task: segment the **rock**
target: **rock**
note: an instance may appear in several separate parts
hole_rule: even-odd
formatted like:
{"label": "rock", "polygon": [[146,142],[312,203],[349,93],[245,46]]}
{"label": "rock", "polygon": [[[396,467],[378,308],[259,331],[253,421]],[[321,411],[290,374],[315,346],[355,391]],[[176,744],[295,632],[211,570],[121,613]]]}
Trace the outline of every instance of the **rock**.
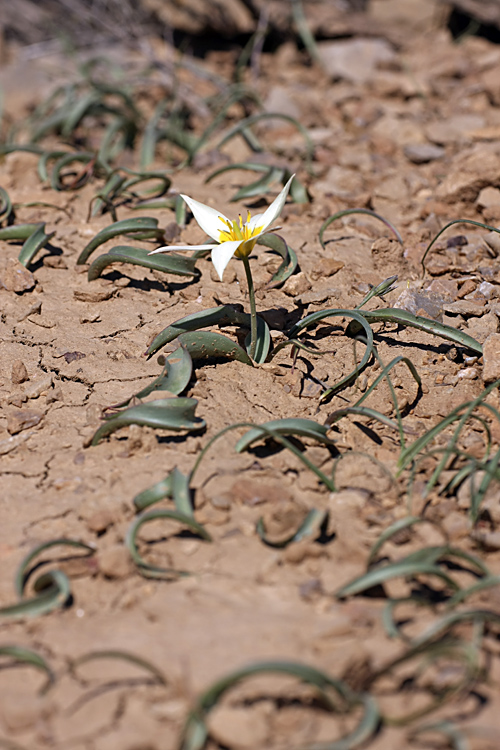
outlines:
{"label": "rock", "polygon": [[295,301],[299,304],[305,305],[322,303],[332,297],[336,297],[340,296],[340,290],[334,288],[328,287],[321,290],[312,290],[296,297],[295,296]]}
{"label": "rock", "polygon": [[295,297],[308,291],[311,289],[311,284],[303,272],[301,272],[290,277],[284,285],[283,290],[287,295]]}
{"label": "rock", "polygon": [[98,560],[100,572],[107,578],[112,579],[123,579],[128,577],[133,572],[133,564],[129,553],[125,546],[120,545],[116,545],[103,550],[99,555]]}
{"label": "rock", "polygon": [[36,280],[32,273],[21,264],[17,259],[9,258],[5,267],[0,273],[0,287],[4,288],[8,291],[12,291],[18,293],[22,293],[30,290],[34,288],[36,284]]}
{"label": "rock", "polygon": [[385,39],[350,39],[348,40],[322,42],[318,43],[318,50],[326,72],[334,79],[343,79],[355,83],[366,83],[374,78],[378,63],[389,63],[394,62],[396,56],[390,44]]}
{"label": "rock", "polygon": [[478,291],[483,295],[485,299],[491,299],[495,297],[499,296],[499,290],[498,286],[487,281],[483,281],[478,287]]}
{"label": "rock", "polygon": [[335,274],[344,267],[345,263],[342,261],[336,260],[332,258],[321,258],[315,265],[315,266],[309,273],[310,277],[314,280],[324,277],[329,277]]}
{"label": "rock", "polygon": [[43,412],[31,409],[16,409],[7,413],[7,430],[12,435],[35,426],[40,423],[44,416]]}
{"label": "rock", "polygon": [[500,378],[500,333],[493,333],[483,342],[483,356],[484,366],[482,375],[484,383],[490,383]]}
{"label": "rock", "polygon": [[109,510],[104,509],[96,512],[87,518],[86,523],[89,530],[97,534],[101,534],[114,524],[116,514]]}
{"label": "rock", "polygon": [[455,157],[445,178],[435,191],[436,198],[447,203],[455,203],[459,201],[474,202],[484,187],[500,185],[500,153],[497,146],[490,144],[478,144],[464,151]]}
{"label": "rock", "polygon": [[478,195],[476,203],[480,208],[496,206],[500,206],[500,189],[489,186],[482,189]]}
{"label": "rock", "polygon": [[485,306],[486,300],[476,299],[478,300],[467,300],[460,300],[450,303],[445,303],[443,306],[444,311],[453,315],[461,315],[467,317],[479,317],[485,314],[486,310]]}
{"label": "rock", "polygon": [[488,247],[493,251],[494,256],[498,256],[500,253],[500,234],[496,232],[490,232],[483,238]]}
{"label": "rock", "polygon": [[422,143],[420,144],[410,144],[404,147],[404,154],[412,163],[419,164],[427,163],[442,158],[445,154],[445,149],[441,147],[431,144]]}
{"label": "rock", "polygon": [[444,301],[441,295],[431,291],[419,291],[410,289],[406,289],[401,294],[392,307],[410,312],[415,315],[421,315],[437,321],[442,322],[443,316],[443,307]]}
{"label": "rock", "polygon": [[207,721],[211,737],[221,746],[234,748],[234,750],[243,750],[265,746],[268,734],[268,729],[265,714],[262,707],[257,704],[251,704],[247,707],[227,706],[216,707],[209,715]]}
{"label": "rock", "polygon": [[52,379],[52,375],[49,373],[39,378],[34,381],[29,383],[29,385],[24,387],[24,392],[27,398],[38,398],[42,393],[47,391],[51,388],[53,380]]}
{"label": "rock", "polygon": [[490,335],[498,332],[499,322],[498,317],[494,312],[490,312],[479,318],[470,318],[468,322],[468,327],[467,332],[480,343],[483,344]]}
{"label": "rock", "polygon": [[425,130],[426,137],[432,142],[441,146],[469,140],[473,132],[483,127],[485,123],[484,118],[478,115],[470,114],[465,114],[461,115],[456,115],[447,119],[432,123],[427,126]]}
{"label": "rock", "polygon": [[14,384],[20,384],[24,382],[29,379],[28,371],[25,365],[22,360],[15,360],[12,365],[11,378],[11,382]]}

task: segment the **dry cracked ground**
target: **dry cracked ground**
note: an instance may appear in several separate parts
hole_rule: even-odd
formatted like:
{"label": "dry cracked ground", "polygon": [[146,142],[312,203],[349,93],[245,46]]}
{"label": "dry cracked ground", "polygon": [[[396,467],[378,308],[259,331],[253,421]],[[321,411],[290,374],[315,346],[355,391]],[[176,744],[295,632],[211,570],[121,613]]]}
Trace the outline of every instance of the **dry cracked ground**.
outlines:
{"label": "dry cracked ground", "polygon": [[[175,434],[133,425],[90,447],[105,408],[131,397],[160,373],[159,363],[143,355],[154,336],[173,321],[222,302],[249,307],[243,264],[233,259],[220,283],[208,258],[199,260],[200,278],[187,280],[128,265],[115,266],[91,283],[76,259],[90,238],[111,222],[110,213],[88,219],[89,203],[101,183],[96,180],[75,191],[56,191],[38,179],[35,155],[17,151],[1,158],[0,183],[15,204],[18,223],[43,221],[55,235],[26,270],[17,261],[20,245],[1,241],[0,448],[1,459],[0,602],[5,608],[17,602],[13,579],[24,556],[39,544],[63,538],[80,540],[96,548],[92,557],[57,546],[43,553],[33,577],[53,567],[68,573],[72,602],[46,615],[17,620],[0,617],[0,646],[23,646],[40,654],[57,674],[52,688],[40,694],[46,676],[4,656],[0,671],[0,747],[85,750],[157,750],[176,747],[193,700],[218,678],[255,660],[291,660],[309,664],[374,697],[385,720],[361,745],[372,750],[449,746],[454,732],[414,736],[421,724],[448,720],[473,750],[497,749],[500,665],[495,631],[462,625],[458,635],[480,644],[481,671],[461,684],[463,661],[411,660],[381,676],[380,669],[408,650],[408,642],[387,636],[381,617],[388,597],[408,597],[413,589],[434,594],[433,607],[408,606],[403,617],[408,637],[416,637],[445,613],[443,592],[435,580],[395,580],[364,595],[337,599],[335,591],[365,571],[370,550],[385,529],[410,513],[426,519],[388,540],[383,553],[393,561],[443,541],[480,559],[494,575],[500,573],[500,491],[496,479],[490,486],[476,525],[469,518],[471,487],[466,481],[456,493],[439,492],[454,474],[451,468],[425,499],[424,487],[436,464],[432,457],[419,464],[411,490],[409,470],[398,475],[399,433],[364,416],[345,416],[332,429],[333,449],[301,438],[303,454],[328,474],[335,464],[336,492],[329,492],[293,453],[269,445],[239,455],[233,448],[240,433],[228,432],[207,454],[195,479],[195,517],[211,534],[211,544],[160,520],[141,529],[141,550],[149,561],[193,573],[172,581],[145,579],[135,567],[123,540],[134,517],[133,497],[177,468],[187,473],[209,438],[231,423],[302,417],[323,423],[330,413],[357,401],[381,371],[373,359],[355,384],[321,404],[320,393],[351,371],[364,348],[345,335],[346,319],[328,319],[308,337],[323,355],[301,351],[294,362],[286,348],[271,362],[252,368],[241,362],[198,362],[185,395],[198,399],[197,415],[207,421],[205,431]],[[326,308],[354,308],[372,286],[397,273],[399,286],[384,301],[374,298],[367,307],[401,306],[464,331],[484,345],[484,358],[454,343],[413,328],[374,322],[378,353],[385,364],[400,354],[411,359],[423,382],[420,390],[403,362],[392,374],[409,444],[462,403],[471,400],[500,375],[500,240],[486,229],[464,224],[451,227],[431,249],[424,278],[420,263],[428,242],[449,220],[465,218],[496,226],[500,219],[500,46],[473,35],[454,42],[433,4],[375,2],[371,10],[385,35],[321,42],[322,68],[290,42],[260,57],[247,79],[269,110],[291,115],[307,129],[315,147],[311,170],[305,164],[303,139],[291,122],[266,122],[255,129],[267,149],[260,158],[288,165],[308,187],[311,199],[305,206],[288,201],[281,218],[283,236],[299,257],[299,270],[280,288],[265,287],[278,264],[274,255],[257,246],[253,261],[258,305],[277,343],[300,316]],[[311,693],[289,678],[275,677],[240,684],[209,714],[209,748],[299,747],[331,741],[354,728],[361,714],[331,715]],[[244,139],[235,139],[172,174],[172,188],[234,215],[244,207],[229,200],[249,180],[245,172],[228,172],[205,184],[214,168],[253,157]],[[60,53],[48,51],[34,60],[19,47],[1,72],[10,123],[18,123],[62,81]],[[212,52],[180,76],[187,93],[200,99],[213,93],[210,74],[229,79],[236,59],[232,51]],[[260,516],[273,540],[293,534],[311,508],[329,510],[328,529],[280,549],[263,544],[255,529]],[[71,668],[71,661],[92,651],[122,650],[153,663],[165,676],[164,685],[139,666],[108,657]],[[318,235],[323,221],[340,209],[369,207],[394,223],[404,239],[402,247],[381,222],[357,213],[331,224],[322,249]],[[203,234],[193,219],[178,230],[172,210],[153,212],[175,241],[200,243]],[[488,444],[484,424],[476,419],[462,431],[460,448],[481,461]],[[385,379],[364,403],[388,416],[396,415]],[[499,588],[489,587],[466,604],[499,612]],[[458,681],[461,685],[430,716],[396,722],[439,700]],[[165,146],[154,167],[172,169],[175,151]],[[489,419],[493,454],[499,446],[500,424]],[[470,569],[454,565],[460,584],[471,583]],[[234,103],[225,125],[235,124],[244,112]],[[486,402],[499,408],[498,388],[492,389]],[[118,220],[138,215],[125,206],[118,209]],[[248,205],[265,206],[277,191]],[[138,63],[116,51],[124,67]],[[446,431],[433,446],[444,446],[451,435]]]}

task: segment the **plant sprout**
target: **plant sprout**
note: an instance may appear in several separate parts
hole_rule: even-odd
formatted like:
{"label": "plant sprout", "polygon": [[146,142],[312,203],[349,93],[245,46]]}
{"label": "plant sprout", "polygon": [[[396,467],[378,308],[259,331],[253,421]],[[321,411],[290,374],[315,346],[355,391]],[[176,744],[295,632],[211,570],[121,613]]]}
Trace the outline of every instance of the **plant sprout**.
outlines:
{"label": "plant sprout", "polygon": [[254,359],[257,340],[257,318],[255,302],[255,295],[250,266],[248,259],[258,239],[263,235],[272,231],[269,227],[281,213],[295,175],[292,175],[276,198],[263,214],[258,214],[252,217],[249,211],[245,222],[240,214],[239,219],[231,221],[222,212],[195,200],[186,195],[180,195],[191,210],[199,226],[211,237],[214,242],[198,245],[181,245],[161,247],[149,254],[173,251],[186,250],[211,250],[211,256],[213,264],[221,281],[224,271],[233,255],[243,261],[247,280],[251,312],[251,336],[250,357]]}

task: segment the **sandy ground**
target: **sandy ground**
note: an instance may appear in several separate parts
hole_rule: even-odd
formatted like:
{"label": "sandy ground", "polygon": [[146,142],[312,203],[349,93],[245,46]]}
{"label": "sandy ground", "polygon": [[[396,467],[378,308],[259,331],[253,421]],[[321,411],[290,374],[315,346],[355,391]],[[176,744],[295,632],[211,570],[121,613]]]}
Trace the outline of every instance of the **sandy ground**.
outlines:
{"label": "sandy ground", "polygon": [[[338,455],[335,493],[330,493],[292,453],[272,447],[236,454],[236,432],[224,436],[205,457],[195,481],[195,517],[212,534],[212,543],[179,532],[179,525],[156,521],[141,531],[142,550],[149,561],[191,571],[193,575],[173,581],[146,580],[136,571],[123,540],[134,517],[133,497],[177,467],[187,473],[210,436],[233,422],[305,417],[323,423],[332,411],[355,401],[380,372],[372,362],[355,385],[321,405],[321,383],[333,384],[349,372],[363,348],[344,335],[345,320],[327,320],[310,337],[325,356],[300,353],[294,367],[286,348],[270,363],[252,368],[240,362],[198,363],[185,395],[198,399],[197,415],[206,419],[206,431],[181,435],[134,426],[122,429],[92,448],[88,445],[106,407],[130,397],[161,372],[156,358],[144,359],[146,346],[168,323],[221,302],[249,306],[242,263],[232,260],[221,284],[208,258],[199,262],[200,278],[192,281],[120,264],[90,283],[76,260],[87,241],[111,222],[109,214],[88,219],[88,207],[98,181],[74,192],[56,192],[38,180],[34,155],[13,152],[0,160],[0,182],[16,204],[44,201],[54,206],[19,206],[17,222],[45,221],[55,237],[30,266],[34,284],[23,293],[1,288],[0,427],[1,472],[0,605],[15,603],[14,577],[21,560],[36,545],[58,538],[78,539],[96,547],[89,559],[67,548],[53,548],[41,557],[70,576],[73,604],[44,616],[0,623],[0,645],[21,645],[39,652],[57,673],[56,685],[40,697],[44,676],[29,666],[0,669],[0,722],[2,747],[90,750],[174,748],[194,697],[223,675],[255,660],[293,659],[318,667],[360,691],[371,691],[385,716],[398,717],[422,707],[458,669],[453,663],[420,674],[418,658],[374,682],[375,673],[408,647],[402,640],[387,638],[380,618],[387,596],[408,596],[416,584],[398,580],[372,595],[336,600],[335,591],[365,570],[369,551],[384,529],[410,511],[428,520],[388,543],[383,551],[393,560],[443,540],[479,557],[495,575],[500,573],[496,523],[500,518],[498,487],[489,490],[488,516],[479,523],[491,542],[481,546],[469,520],[466,487],[457,496],[421,495],[434,463],[424,464],[408,497],[408,472],[396,478],[399,436],[388,427],[348,415],[333,430],[334,449],[301,440],[306,457],[329,473]],[[316,148],[310,175],[303,166],[303,141],[292,125],[280,123],[257,130],[270,154],[293,169],[308,186],[312,200],[305,207],[289,202],[282,213],[282,235],[298,254],[300,270],[279,289],[265,289],[278,261],[259,246],[253,259],[258,307],[270,324],[274,341],[300,316],[325,308],[354,308],[372,284],[398,273],[400,286],[385,300],[368,303],[373,308],[394,304],[404,290],[435,292],[445,310],[442,320],[483,342],[498,331],[500,284],[496,251],[483,241],[488,231],[462,225],[450,230],[431,253],[424,281],[419,264],[427,242],[448,220],[461,217],[497,224],[500,217],[500,129],[499,46],[473,36],[455,44],[425,3],[426,14],[388,20],[379,63],[359,64],[334,80],[290,44],[260,58],[260,75],[251,83],[270,108],[294,115],[310,132]],[[291,678],[258,679],[235,689],[211,715],[209,748],[291,747],[330,741],[354,727],[360,713],[334,719]],[[410,357],[422,379],[421,393],[403,364],[394,370],[394,384],[410,442],[484,387],[483,360],[423,331],[375,323],[378,351],[385,364],[398,354]],[[481,653],[486,672],[430,717],[455,721],[474,750],[498,747],[498,647],[492,634]],[[207,185],[204,181],[216,166],[252,156],[244,142],[233,139],[217,157],[173,173],[173,189],[216,206],[232,217],[242,208],[229,199],[249,178],[244,172],[228,172]],[[10,119],[17,121],[58,82],[56,58],[29,61],[19,50],[3,73]],[[262,515],[271,534],[280,539],[296,529],[310,508],[330,510],[326,533],[279,549],[264,545],[255,531]],[[411,740],[417,720],[397,727],[386,721],[364,746],[369,748],[446,747],[446,740]],[[68,672],[70,660],[95,650],[122,649],[148,660],[165,673],[165,686],[139,668],[116,659],[102,659]],[[339,209],[368,206],[394,222],[405,240],[402,248],[380,222],[359,215],[331,224],[325,251],[317,240],[322,221]],[[404,616],[413,637],[443,613],[437,596],[434,608],[407,607]],[[480,459],[486,444],[484,428],[476,422],[462,433],[462,446]],[[201,66],[224,77],[233,68],[233,54],[212,52]],[[364,404],[394,417],[389,388],[384,381]],[[2,282],[11,277],[20,246],[1,241]],[[193,220],[178,234],[181,242],[202,242],[203,234]],[[475,596],[474,605],[499,609],[497,588]],[[185,71],[185,83],[201,95],[210,91],[208,82]],[[152,211],[163,227],[175,221],[173,211]],[[122,207],[117,218],[137,217],[137,212]],[[493,421],[491,428],[495,447],[500,430]],[[242,113],[236,104],[230,114],[235,123]],[[264,206],[276,193],[249,206]],[[499,407],[496,389],[488,402]]]}

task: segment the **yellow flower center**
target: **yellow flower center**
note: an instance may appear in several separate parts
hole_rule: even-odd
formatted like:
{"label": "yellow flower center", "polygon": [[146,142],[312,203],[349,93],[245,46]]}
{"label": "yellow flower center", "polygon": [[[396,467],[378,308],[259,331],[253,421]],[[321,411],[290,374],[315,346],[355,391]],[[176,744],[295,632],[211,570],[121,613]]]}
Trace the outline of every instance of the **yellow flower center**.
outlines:
{"label": "yellow flower center", "polygon": [[238,240],[244,243],[235,252],[235,256],[241,258],[248,257],[254,248],[256,241],[251,239],[261,232],[262,227],[256,227],[252,229],[248,225],[251,218],[250,212],[247,213],[247,220],[244,224],[241,215],[239,215],[239,220],[230,221],[228,220],[223,220],[228,228],[220,231],[219,241],[221,244],[228,241],[234,241]]}

